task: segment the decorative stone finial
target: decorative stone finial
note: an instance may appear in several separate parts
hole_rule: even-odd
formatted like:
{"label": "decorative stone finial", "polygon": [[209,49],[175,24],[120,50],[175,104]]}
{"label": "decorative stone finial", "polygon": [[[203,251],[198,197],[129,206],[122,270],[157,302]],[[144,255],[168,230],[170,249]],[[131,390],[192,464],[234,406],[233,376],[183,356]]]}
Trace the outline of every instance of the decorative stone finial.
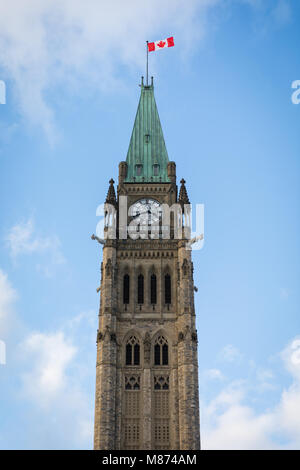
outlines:
{"label": "decorative stone finial", "polygon": [[106,200],[105,202],[111,204],[115,206],[117,202],[116,200],[116,196],[114,186],[114,180],[111,178],[109,181],[110,184],[107,195]]}
{"label": "decorative stone finial", "polygon": [[185,185],[185,180],[182,178],[180,182],[181,184],[178,200],[178,202],[182,204],[189,204],[189,200],[187,192]]}

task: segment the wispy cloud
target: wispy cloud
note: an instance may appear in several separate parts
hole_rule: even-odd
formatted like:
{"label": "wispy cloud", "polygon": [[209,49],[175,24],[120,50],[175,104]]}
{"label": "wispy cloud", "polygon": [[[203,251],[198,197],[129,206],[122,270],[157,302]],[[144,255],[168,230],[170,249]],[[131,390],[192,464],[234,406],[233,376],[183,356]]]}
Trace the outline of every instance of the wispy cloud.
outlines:
{"label": "wispy cloud", "polygon": [[[94,368],[89,366],[95,362],[95,334],[97,326],[97,311],[83,311],[61,321],[55,330],[29,330],[28,325],[21,323],[15,305],[18,295],[7,275],[0,269],[0,340],[7,343],[7,358],[5,368],[6,375],[1,375],[2,399],[2,407],[19,408],[20,412],[13,425],[9,420],[0,424],[1,447],[5,441],[4,436],[12,432],[15,436],[11,447],[33,449],[92,448],[94,391]],[[16,428],[22,427],[22,433],[16,433]],[[30,412],[30,421],[25,415]]]}
{"label": "wispy cloud", "polygon": [[[95,339],[96,323],[97,315],[95,311],[83,312],[62,323],[56,331],[48,332],[36,331],[29,333],[17,348],[20,359],[20,367],[19,371],[21,382],[19,393],[19,399],[24,404],[30,405],[32,419],[27,430],[29,439],[27,444],[29,448],[91,448],[92,444],[93,426],[94,376],[90,377],[92,369],[86,365],[95,360],[95,341],[91,341],[91,338]],[[35,428],[44,429],[43,423],[47,423],[47,431],[42,433],[37,437],[35,433]]]}
{"label": "wispy cloud", "polygon": [[214,369],[208,369],[204,371],[204,378],[210,380],[216,380],[220,381],[224,380],[224,377],[221,371],[218,369],[212,368]]}
{"label": "wispy cloud", "polygon": [[286,369],[291,375],[291,385],[287,388],[282,389],[278,402],[273,407],[269,407],[265,410],[258,412],[253,405],[257,393],[261,393],[261,387],[262,383],[271,385],[269,381],[274,380],[273,371],[260,369],[257,372],[258,387],[256,388],[246,380],[235,380],[222,389],[220,393],[209,402],[202,404],[202,443],[204,449],[300,449],[300,336],[292,339],[280,355]]}
{"label": "wispy cloud", "polygon": [[54,266],[65,264],[65,259],[62,252],[59,238],[55,235],[42,236],[38,234],[33,219],[31,218],[26,221],[16,224],[7,232],[5,239],[10,255],[13,261],[16,262],[18,258],[24,255],[30,255],[34,254],[41,255],[47,255],[46,260],[37,263],[36,266],[38,270],[47,276],[51,276]]}
{"label": "wispy cloud", "polygon": [[78,350],[65,338],[64,333],[60,331],[53,334],[45,334],[38,332],[31,333],[26,339],[21,346],[22,351],[29,359],[31,366],[30,371],[23,374],[24,387],[27,394],[33,397],[39,404],[44,406],[54,399],[60,393],[65,389],[67,384],[66,370]]}
{"label": "wispy cloud", "polygon": [[183,5],[181,0],[153,0],[149,2],[114,0],[110,2],[91,0],[84,2],[80,0],[45,0],[41,2],[12,0],[0,3],[0,65],[8,79],[12,80],[18,105],[25,119],[32,124],[41,126],[51,142],[55,141],[57,134],[53,109],[48,96],[57,85],[66,90],[71,89],[77,93],[98,89],[102,90],[113,89],[120,80],[118,70],[120,66],[144,70],[145,41],[173,33],[181,44],[180,51],[185,51],[203,37],[207,28],[207,12],[220,0],[191,0]]}
{"label": "wispy cloud", "polygon": [[240,362],[242,358],[242,354],[241,353],[236,347],[231,344],[228,344],[223,348],[219,354],[219,358],[221,361],[228,362]]}

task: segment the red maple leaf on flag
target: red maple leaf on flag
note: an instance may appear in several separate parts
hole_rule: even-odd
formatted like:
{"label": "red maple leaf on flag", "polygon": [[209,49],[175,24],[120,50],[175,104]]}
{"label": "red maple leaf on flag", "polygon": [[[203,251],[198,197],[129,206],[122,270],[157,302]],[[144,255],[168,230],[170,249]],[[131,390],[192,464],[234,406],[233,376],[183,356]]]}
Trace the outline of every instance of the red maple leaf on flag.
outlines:
{"label": "red maple leaf on flag", "polygon": [[147,47],[148,45],[147,52],[149,52],[154,51],[160,49],[174,46],[174,40],[173,36],[169,37],[169,38],[154,42],[148,42],[147,40]]}

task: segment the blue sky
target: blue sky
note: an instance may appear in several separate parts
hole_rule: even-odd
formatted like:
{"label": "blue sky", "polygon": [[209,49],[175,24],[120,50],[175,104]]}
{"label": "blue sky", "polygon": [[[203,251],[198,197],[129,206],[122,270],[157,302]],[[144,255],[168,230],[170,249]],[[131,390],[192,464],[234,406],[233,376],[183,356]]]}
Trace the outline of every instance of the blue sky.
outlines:
{"label": "blue sky", "polygon": [[178,178],[184,177],[191,202],[205,204],[205,242],[202,250],[194,252],[199,360],[202,448],[300,448],[300,424],[299,223],[299,142],[300,106],[292,103],[292,81],[300,80],[299,33],[300,7],[297,0],[203,0],[151,2],[147,5],[136,1],[43,2],[12,0],[0,5],[0,79],[6,84],[6,104],[0,104],[0,156],[1,174],[0,197],[0,339],[6,345],[6,364],[0,364],[1,397],[0,406],[0,448],[92,448],[95,366],[95,350],[101,253],[90,237],[97,225],[96,207],[105,199],[110,177],[117,179],[118,162],[125,159],[138,101],[140,76],[145,73],[145,42],[174,35],[176,47],[150,54],[150,74],[154,76],[155,94],[170,160],[176,160]]}

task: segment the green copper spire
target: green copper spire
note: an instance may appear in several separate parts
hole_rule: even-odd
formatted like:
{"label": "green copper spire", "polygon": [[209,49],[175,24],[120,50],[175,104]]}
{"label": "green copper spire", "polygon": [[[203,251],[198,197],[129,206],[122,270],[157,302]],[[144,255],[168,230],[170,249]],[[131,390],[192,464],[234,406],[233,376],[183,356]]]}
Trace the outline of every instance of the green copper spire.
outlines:
{"label": "green copper spire", "polygon": [[163,134],[154,95],[153,78],[150,86],[144,86],[142,77],[141,90],[141,94],[134,125],[126,160],[127,166],[127,175],[124,182],[170,182],[167,173],[167,165],[169,161]]}

